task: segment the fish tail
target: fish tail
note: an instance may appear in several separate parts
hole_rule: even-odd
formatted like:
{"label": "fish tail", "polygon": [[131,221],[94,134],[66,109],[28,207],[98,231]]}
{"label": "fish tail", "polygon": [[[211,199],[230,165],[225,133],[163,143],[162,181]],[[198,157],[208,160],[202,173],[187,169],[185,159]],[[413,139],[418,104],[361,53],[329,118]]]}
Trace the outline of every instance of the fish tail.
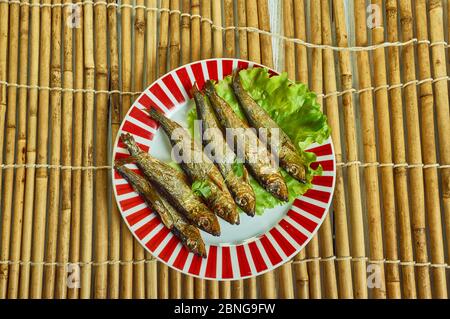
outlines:
{"label": "fish tail", "polygon": [[123,133],[120,137],[122,141],[126,146],[131,155],[134,156],[138,155],[141,151],[134,138],[131,134],[127,133]]}
{"label": "fish tail", "polygon": [[204,87],[204,91],[209,95],[216,94],[214,83],[210,80],[208,80],[207,82],[206,80]]}

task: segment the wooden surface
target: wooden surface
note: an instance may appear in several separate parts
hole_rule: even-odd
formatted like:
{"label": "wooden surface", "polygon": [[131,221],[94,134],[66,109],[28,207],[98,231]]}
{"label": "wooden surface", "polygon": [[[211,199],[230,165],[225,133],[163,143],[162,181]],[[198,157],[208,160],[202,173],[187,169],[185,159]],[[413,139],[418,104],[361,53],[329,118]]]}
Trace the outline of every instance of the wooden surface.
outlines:
{"label": "wooden surface", "polygon": [[[326,0],[185,0],[87,1],[73,5],[71,0],[26,0],[21,2],[0,0],[0,298],[375,298],[448,298],[450,242],[450,125],[448,86],[449,72],[447,16],[450,7],[444,0],[374,0],[370,1]],[[337,162],[337,183],[332,209],[317,235],[304,251],[280,268],[261,277],[228,283],[205,281],[185,276],[158,263],[136,243],[119,215],[110,187],[111,143],[123,118],[137,94],[162,74],[190,61],[221,56],[245,58],[287,72],[291,79],[305,83],[316,92],[331,127]]]}

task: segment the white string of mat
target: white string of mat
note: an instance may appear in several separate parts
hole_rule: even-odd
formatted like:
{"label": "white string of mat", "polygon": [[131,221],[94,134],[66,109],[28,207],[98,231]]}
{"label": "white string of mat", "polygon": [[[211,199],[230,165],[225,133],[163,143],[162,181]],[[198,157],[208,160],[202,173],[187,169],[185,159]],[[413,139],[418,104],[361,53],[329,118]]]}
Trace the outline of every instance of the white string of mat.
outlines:
{"label": "white string of mat", "polygon": [[94,2],[89,0],[81,2],[71,3],[43,4],[39,4],[24,2],[17,0],[0,0],[0,3],[17,4],[21,6],[26,5],[30,7],[48,8],[65,7],[71,7],[79,5],[94,5],[92,6],[102,5],[108,7],[114,7],[118,9],[126,8],[133,9],[142,9],[146,11],[167,12],[170,14],[177,14],[181,17],[188,17],[191,19],[199,19],[203,22],[209,23],[214,30],[227,31],[231,30],[252,32],[273,37],[287,42],[291,42],[302,45],[309,48],[326,49],[330,49],[336,51],[345,51],[356,52],[376,50],[376,49],[390,47],[400,47],[410,45],[415,43],[420,44],[427,44],[431,46],[443,45],[446,48],[450,47],[448,43],[444,41],[436,42],[432,43],[428,40],[419,40],[414,38],[404,42],[388,42],[362,47],[355,46],[349,47],[339,47],[330,45],[316,44],[311,43],[295,38],[287,37],[281,34],[271,32],[252,27],[242,26],[233,26],[225,27],[217,25],[209,18],[205,18],[200,15],[194,15],[177,10],[173,10],[165,8],[148,7],[140,5],[119,4],[115,3],[108,3],[104,1],[98,1]]}
{"label": "white string of mat", "polygon": [[[400,168],[406,168],[411,169],[416,168],[431,169],[429,168],[444,169],[449,169],[450,165],[442,165],[437,163],[433,164],[425,164],[421,163],[419,164],[397,163],[381,163],[377,162],[369,163],[364,163],[360,161],[352,161],[350,162],[340,162],[336,164],[339,167],[345,167],[358,166],[362,168],[374,167],[381,168],[385,167]],[[114,167],[110,166],[73,166],[50,164],[0,164],[0,169],[28,169],[33,168],[37,169],[44,168],[49,169],[70,170],[75,171],[79,170],[83,171],[94,170],[110,170]]]}
{"label": "white string of mat", "polygon": [[[341,257],[333,256],[328,257],[317,257],[300,260],[292,260],[290,264],[300,264],[316,262],[323,262],[346,261],[359,262],[363,261],[369,264],[397,264],[401,266],[427,267],[436,268],[443,268],[450,269],[450,267],[447,263],[439,264],[428,262],[405,261],[397,260],[389,260],[385,259],[379,260],[371,260],[367,257],[357,257],[345,256]],[[23,266],[27,265],[32,266],[57,266],[59,267],[72,265],[85,266],[98,266],[111,265],[148,264],[157,262],[157,260],[152,258],[153,259],[131,260],[127,261],[117,260],[109,260],[101,262],[90,261],[88,262],[49,262],[19,261],[21,260],[14,261],[10,260],[4,261],[0,261],[0,265],[18,265]]]}
{"label": "white string of mat", "polygon": [[[375,93],[380,90],[385,89],[389,91],[396,89],[403,89],[411,85],[418,86],[427,83],[435,83],[441,81],[450,81],[450,76],[445,76],[437,78],[429,78],[421,80],[415,80],[409,81],[405,83],[401,83],[389,85],[384,85],[376,87],[370,87],[357,90],[358,89],[353,88],[341,91],[337,91],[325,94],[317,94],[317,97],[326,99],[332,97],[340,97],[346,94],[356,94],[358,95],[363,93],[372,91]],[[20,89],[32,89],[54,91],[62,92],[83,93],[104,94],[135,95],[139,95],[143,92],[128,92],[117,90],[110,90],[79,89],[56,87],[44,87],[36,85],[30,85],[14,83],[11,83],[7,81],[0,81],[0,85],[4,85],[7,87],[14,87]]]}

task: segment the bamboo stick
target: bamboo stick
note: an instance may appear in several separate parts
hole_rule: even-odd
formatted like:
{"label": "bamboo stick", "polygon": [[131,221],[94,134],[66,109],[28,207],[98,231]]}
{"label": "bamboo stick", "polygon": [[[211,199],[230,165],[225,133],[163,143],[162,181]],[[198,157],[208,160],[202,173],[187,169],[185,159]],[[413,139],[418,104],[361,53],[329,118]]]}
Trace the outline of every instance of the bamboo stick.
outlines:
{"label": "bamboo stick", "polygon": [[[33,166],[36,162],[37,118],[38,90],[36,87],[39,83],[39,67],[40,63],[39,59],[40,27],[40,10],[38,6],[31,7],[30,30],[29,57],[30,61],[29,72],[29,85],[35,87],[28,91],[28,103],[27,134],[26,157],[26,163]],[[20,298],[28,298],[29,292],[30,265],[26,262],[30,262],[31,249],[32,223],[33,215],[35,168],[33,167],[26,168],[25,194],[23,214],[23,224],[21,246],[21,260],[25,262],[20,268],[19,295]],[[33,0],[31,4],[39,4],[39,0]]]}
{"label": "bamboo stick", "polygon": [[[176,11],[180,11],[180,3],[176,0],[171,0],[170,7],[173,12],[170,17],[170,38],[169,65],[170,71],[178,67],[180,62],[180,14]],[[169,269],[169,276],[170,288],[169,295],[171,299],[181,299],[181,273],[174,269]]]}
{"label": "bamboo stick", "polygon": [[202,18],[201,27],[201,59],[208,59],[212,57],[212,28],[209,20],[211,20],[211,1],[205,0],[200,0],[200,10]]}
{"label": "bamboo stick", "polygon": [[[36,182],[35,186],[36,190],[34,202],[33,231],[33,248],[31,262],[38,263],[31,268],[31,277],[30,298],[40,298],[42,294],[42,264],[38,264],[43,261],[44,256],[45,222],[47,205],[47,185],[48,175],[47,168],[38,168],[36,171]],[[51,10],[48,6],[41,9],[41,25],[40,48],[40,67],[39,85],[48,87],[50,83],[50,61],[51,33],[47,22],[51,20]],[[37,164],[47,164],[48,128],[49,102],[49,91],[43,90],[39,91],[38,128],[38,137]],[[43,4],[50,5],[50,0],[45,0]]]}
{"label": "bamboo stick", "polygon": [[[402,261],[409,262],[413,261],[413,250],[412,245],[410,216],[407,181],[407,173],[405,167],[395,167],[394,171],[396,202],[396,208],[398,213],[400,245],[400,255]],[[402,95],[401,88],[395,88],[389,91],[391,117],[392,121],[393,147],[393,157],[395,165],[406,163],[404,132],[403,125],[404,120],[403,117]],[[397,21],[398,17],[397,10],[397,2],[393,0],[387,0],[386,7],[387,41],[392,42],[398,41],[398,30]],[[398,47],[390,47],[388,50],[388,60],[390,85],[394,86],[401,83],[400,74],[400,68],[399,51]],[[402,265],[403,298],[416,298],[416,286],[415,281],[414,266],[408,265]]]}
{"label": "bamboo stick", "polygon": [[[80,298],[87,299],[91,297],[91,278],[92,268],[90,263],[92,259],[93,212],[93,170],[86,170],[82,172],[82,201],[81,224],[81,261],[83,264],[81,268]],[[84,88],[88,90],[93,90],[95,86],[94,35],[93,20],[93,5],[87,2],[84,6],[84,67],[85,79]],[[83,158],[82,162],[83,166],[93,166],[93,148],[94,110],[95,97],[93,92],[86,92],[84,96],[84,115],[83,120],[84,124],[83,145]]]}
{"label": "bamboo stick", "polygon": [[[1,245],[0,260],[9,260],[10,247],[11,225],[13,194],[12,190],[14,178],[14,168],[5,169],[2,199]],[[18,71],[19,26],[20,6],[15,2],[10,5],[9,27],[8,80],[11,83],[17,83]],[[17,87],[11,86],[7,88],[6,121],[5,144],[5,164],[14,164],[15,150],[16,120],[17,106]],[[0,298],[5,299],[7,294],[8,273],[9,269],[8,264],[0,264]]]}
{"label": "bamboo stick", "polygon": [[[376,166],[370,166],[365,168],[364,175],[368,221],[368,225],[370,256],[371,259],[378,262],[384,260],[383,247],[383,240],[380,204],[378,172]],[[362,135],[364,155],[365,162],[372,163],[377,161],[377,150],[372,91],[369,90],[361,93],[359,97],[361,112]],[[365,3],[358,1],[354,3],[356,46],[367,46],[368,42],[367,35],[367,22],[365,18],[365,14],[366,10]],[[369,88],[372,86],[371,79],[371,73],[369,61],[369,56],[367,51],[362,51],[357,53],[358,78],[360,89]],[[386,298],[384,262],[380,262],[372,265],[379,268],[380,281],[379,281],[380,287],[373,287],[373,297],[379,299]]]}
{"label": "bamboo stick", "polygon": [[[321,279],[319,259],[319,234],[314,236],[306,247],[306,254],[310,261],[307,265],[308,269],[310,290],[310,297],[313,299],[318,299],[322,298],[321,285]],[[322,72],[322,51],[319,49],[313,49],[311,56],[311,69],[310,86],[312,91],[321,94],[323,89]],[[319,1],[313,1],[310,5],[311,42],[315,44],[321,44],[321,5]],[[317,101],[322,107],[322,98],[318,97]]]}
{"label": "bamboo stick", "polygon": [[[362,210],[360,184],[359,169],[355,164],[347,168],[348,186],[348,191],[350,207],[351,237],[352,256],[355,258],[353,266],[354,280],[354,296],[359,299],[362,298],[367,298],[367,286],[364,237],[364,232]],[[353,162],[358,160],[358,156],[355,125],[355,119],[353,101],[353,97],[351,93],[345,93],[342,98],[342,102],[343,106],[347,161]],[[348,47],[348,36],[346,26],[344,4],[342,0],[333,1],[337,44],[340,47]],[[352,76],[350,59],[350,55],[348,51],[339,51],[339,61],[341,84],[341,90],[348,90],[352,88]]]}
{"label": "bamboo stick", "polygon": [[[14,184],[14,191],[15,189],[13,208],[13,219],[10,254],[9,258],[12,262],[9,269],[8,294],[8,299],[13,299],[17,298],[18,290],[19,270],[19,266],[22,231],[22,224],[24,200],[25,174],[25,168],[16,168]],[[21,66],[19,73],[19,85],[27,85],[28,68],[29,12],[28,0],[24,5],[20,7],[20,23],[19,34],[20,38],[19,49],[19,62]],[[16,146],[16,163],[21,165],[26,163],[26,144],[27,138],[26,134],[27,128],[27,88],[19,88],[18,107],[17,148]]]}
{"label": "bamboo stick", "polygon": [[[271,67],[273,67],[272,39],[270,35],[260,34],[261,49],[262,47],[261,54],[261,58],[262,64]],[[268,5],[268,0],[258,0],[258,14],[259,28],[263,31],[270,32],[270,17]]]}
{"label": "bamboo stick", "polygon": [[[298,298],[303,299],[309,298],[309,281],[307,265],[304,261],[306,257],[306,252],[303,248],[294,258],[294,269],[296,276],[296,289]],[[294,26],[295,30],[294,33],[295,37],[306,42],[306,18],[305,5],[303,0],[294,0]],[[308,79],[309,75],[308,71],[307,50],[305,46],[296,45],[297,80],[304,84],[308,84]]]}
{"label": "bamboo stick", "polygon": [[[448,119],[450,118],[449,111],[449,96],[448,92],[447,81],[439,81],[434,84],[438,131],[440,160],[442,165],[450,165],[450,124]],[[444,35],[443,6],[441,1],[429,1],[430,27],[430,36],[432,42],[438,42],[445,41]],[[445,215],[445,228],[447,236],[447,258],[450,258],[450,168],[441,169],[442,187],[442,196]],[[441,45],[432,46],[433,75],[435,79],[448,76],[445,65],[445,47]]]}
{"label": "bamboo stick", "polygon": [[[54,294],[55,276],[55,268],[53,264],[56,259],[56,251],[59,208],[60,186],[60,170],[56,168],[51,168],[49,177],[48,198],[47,237],[45,252],[45,261],[49,264],[44,267],[44,273],[45,279],[43,291],[43,297],[47,299],[53,298]],[[61,92],[57,90],[50,93],[51,120],[50,125],[51,135],[50,152],[50,163],[53,165],[60,165],[61,151]],[[57,6],[52,8],[52,32],[51,63],[51,78],[50,85],[53,87],[61,87],[61,7]],[[61,0],[53,0],[52,4],[61,5]]]}
{"label": "bamboo stick", "polygon": [[[261,63],[260,37],[259,33],[253,32],[249,32],[247,36],[248,38],[248,46],[249,60],[254,62]],[[257,0],[246,0],[246,8],[247,26],[251,28],[259,28],[258,13],[258,7]]]}
{"label": "bamboo stick", "polygon": [[[236,54],[236,49],[235,45],[236,37],[235,30],[231,29],[227,29],[225,32],[225,56],[229,58],[234,58]],[[230,28],[235,26],[234,5],[234,0],[224,0],[224,7],[225,27]]]}
{"label": "bamboo stick", "polygon": [[[333,203],[334,213],[334,220],[336,231],[336,254],[338,258],[350,256],[347,216],[347,210],[345,200],[344,185],[342,168],[337,166],[336,173],[336,179],[334,199]],[[342,162],[342,152],[338,98],[334,94],[325,99],[326,112],[331,129],[331,133],[337,162]],[[353,296],[351,267],[349,259],[342,259],[337,262],[338,275],[339,281],[338,292],[339,298],[349,299],[354,297]],[[336,72],[334,62],[334,55],[332,49],[324,49],[323,54],[324,86],[324,92],[327,94],[337,91],[336,76]],[[332,45],[332,34],[330,18],[330,9],[328,0],[322,0],[321,5],[322,13],[321,17],[322,27],[322,43],[326,45]],[[320,246],[323,252],[325,257],[331,257],[332,252],[331,248],[332,244],[327,243],[328,247]],[[336,297],[331,290],[326,288],[326,295]],[[327,227],[332,227],[329,221]]]}
{"label": "bamboo stick", "polygon": [[[112,299],[119,299],[120,284],[119,286],[120,266],[116,262],[120,260],[120,243],[121,233],[120,228],[122,220],[115,199],[113,192],[111,192],[111,202],[109,248],[109,259],[114,262],[108,267],[108,297]],[[117,22],[117,8],[112,5],[107,8],[110,65],[110,81],[109,86],[110,90],[118,91],[120,89],[119,76],[119,56]],[[111,141],[115,141],[121,122],[121,116],[120,95],[115,93],[110,96],[111,130]],[[117,4],[116,0],[108,0],[108,4]],[[153,10],[148,13],[157,14]]]}
{"label": "bamboo stick", "polygon": [[[144,0],[137,0],[136,5],[134,27],[134,87],[133,92],[142,92],[143,88],[145,53],[145,10],[140,6],[144,6]],[[136,263],[133,267],[133,282],[134,298],[139,299],[145,299],[145,263]],[[137,240],[133,240],[134,248],[134,259],[138,261],[144,260],[145,256],[144,248],[141,245]],[[137,96],[133,97],[137,99]]]}
{"label": "bamboo stick", "polygon": [[[120,297],[124,299],[131,299],[133,295],[133,267],[132,263],[133,257],[133,238],[131,233],[123,221],[121,224],[121,260],[125,262],[121,265],[120,286]],[[132,35],[131,26],[131,9],[128,7],[121,7],[121,29],[122,33],[121,40],[121,50],[122,56],[121,63],[122,71],[121,75],[122,83],[121,90],[127,92],[131,91],[132,78],[131,61],[131,39]],[[121,114],[124,118],[131,106],[131,96],[127,95],[122,95],[122,107]],[[131,5],[131,0],[126,0],[121,3],[127,5]]]}
{"label": "bamboo stick", "polygon": [[[101,264],[95,267],[94,272],[94,297],[97,299],[105,299],[107,296],[107,265],[103,263],[108,259],[108,171],[103,169],[95,171],[95,252],[94,261]],[[108,73],[107,50],[107,14],[106,5],[99,5],[100,1],[95,1],[94,13],[95,17],[94,21],[95,43],[95,86],[97,91],[104,91],[108,90]],[[106,93],[96,94],[96,112],[95,117],[96,125],[95,152],[96,166],[108,166],[108,101],[109,97]]]}
{"label": "bamboo stick", "polygon": [[219,299],[219,282],[215,280],[208,280],[210,281],[206,281],[206,287],[207,293],[206,295],[207,299]]}
{"label": "bamboo stick", "polygon": [[[216,58],[222,58],[223,56],[223,35],[222,30],[218,28],[214,28],[213,31],[213,56]],[[212,1],[212,20],[214,25],[222,27],[222,1]]]}
{"label": "bamboo stick", "polygon": [[195,278],[194,283],[194,298],[197,299],[205,299],[206,295],[205,282],[205,280]]}
{"label": "bamboo stick", "polygon": [[[3,18],[0,22],[0,81],[7,81],[7,70],[8,40],[9,14],[9,3],[5,2],[0,3],[0,16]],[[7,104],[6,93],[6,89],[7,89],[5,84],[0,84],[0,132],[2,132],[2,135],[0,139],[0,161],[2,164],[4,160],[3,157],[4,139],[5,137],[3,133],[5,130],[6,102]],[[4,180],[3,179],[3,170],[0,170],[0,181]],[[2,194],[2,183],[0,183],[0,194]],[[0,198],[0,205],[2,205],[2,201]]]}
{"label": "bamboo stick", "polygon": [[[423,172],[422,168],[410,168],[410,198],[413,212],[412,221],[415,249],[415,253],[416,261],[420,263],[426,263],[428,260],[425,219]],[[420,133],[416,86],[409,85],[404,89],[406,108],[406,121],[408,148],[408,162],[411,164],[421,164],[422,162]],[[401,0],[400,7],[402,41],[407,41],[413,38],[412,11],[411,2]],[[402,47],[403,81],[406,82],[416,80],[414,53],[414,47],[410,45]],[[428,267],[418,267],[417,271],[418,285],[418,292],[419,298],[431,298],[431,292],[429,272]]]}
{"label": "bamboo stick", "polygon": [[242,59],[246,60],[249,58],[248,53],[248,37],[247,30],[243,29],[247,26],[246,5],[246,0],[237,0],[237,11],[238,19],[239,35],[238,33],[239,39],[239,57]]}
{"label": "bamboo stick", "polygon": [[[62,182],[61,217],[58,232],[58,244],[57,259],[58,263],[64,264],[64,266],[58,266],[56,270],[56,278],[55,297],[59,299],[65,299],[67,294],[67,274],[65,265],[68,261],[69,255],[70,227],[71,211],[71,190],[72,174],[70,170],[62,170]],[[63,5],[67,5],[63,9],[63,81],[63,88],[69,89],[73,89],[73,29],[71,25],[71,7],[66,7],[73,2],[70,0],[65,0]],[[63,92],[62,119],[62,165],[69,166],[72,164],[72,147],[73,93],[69,91]]]}
{"label": "bamboo stick", "polygon": [[[386,253],[387,260],[398,260],[397,237],[397,228],[395,205],[394,178],[393,169],[391,166],[385,166],[381,168],[382,192],[382,205],[385,219],[384,226]],[[392,163],[391,125],[389,115],[389,106],[388,93],[386,88],[375,91],[376,109],[378,117],[378,131],[380,162],[382,164],[387,164]],[[391,299],[397,299],[401,298],[399,270],[398,264],[391,263],[386,265],[386,281],[387,297]],[[376,87],[383,87],[387,85],[385,53],[384,48],[380,48],[373,51],[374,74],[374,83]],[[381,15],[377,24],[372,30],[372,40],[373,44],[380,44],[385,41],[384,36],[383,18]],[[372,4],[382,9],[382,0],[372,0]]]}
{"label": "bamboo stick", "polygon": [[[147,86],[156,80],[157,68],[156,64],[157,54],[157,33],[156,31],[158,27],[157,21],[158,17],[156,11],[149,10],[147,13],[147,41],[146,45],[147,55],[146,74]],[[145,258],[153,261],[146,263],[146,294],[147,298],[156,299],[158,291],[157,263],[149,252],[145,252]],[[150,7],[157,8],[157,0],[147,0],[146,3],[147,7],[152,8]]]}
{"label": "bamboo stick", "polygon": [[[305,5],[304,0],[294,0],[294,6],[293,10],[294,14],[295,38],[305,41],[307,40],[306,31],[306,22]],[[296,43],[295,48],[296,48],[297,80],[303,83],[308,84],[308,73],[307,54],[307,50],[305,46]]]}
{"label": "bamboo stick", "polygon": [[[444,242],[442,228],[439,186],[437,168],[429,168],[424,170],[425,188],[425,199],[430,236],[431,255],[432,263],[437,264],[445,264],[444,249]],[[426,82],[420,85],[421,119],[421,133],[423,144],[423,159],[425,165],[435,165],[437,161],[435,139],[436,141],[434,121],[434,105],[433,90],[431,82]],[[416,30],[416,35],[418,40],[428,40],[427,13],[427,3],[423,0],[417,0],[415,4]],[[447,289],[445,268],[432,267],[433,281],[433,294],[435,298],[447,299]],[[430,52],[427,44],[418,44],[418,50],[419,72],[419,80],[431,78],[430,61]]]}
{"label": "bamboo stick", "polygon": [[[75,170],[72,175],[72,206],[70,238],[70,244],[69,259],[71,264],[71,268],[67,268],[66,271],[72,270],[71,274],[76,274],[80,275],[80,267],[74,266],[80,259],[81,221],[81,190],[82,178],[80,170]],[[76,23],[75,34],[75,42],[74,87],[75,90],[83,89],[84,85],[84,11],[82,6],[78,5],[72,9],[79,10],[74,14],[78,15]],[[74,94],[73,123],[73,166],[82,166],[83,135],[84,101],[84,95],[79,90]],[[79,296],[79,288],[73,281],[68,288],[68,298],[75,299]],[[76,283],[80,285],[79,279]]]}
{"label": "bamboo stick", "polygon": [[[159,75],[161,76],[166,73],[167,69],[167,55],[169,40],[169,13],[166,11],[161,11],[160,18],[160,35],[158,47],[159,65]],[[161,9],[169,9],[169,0],[161,0]]]}
{"label": "bamboo stick", "polygon": [[238,281],[233,281],[231,284],[231,298],[234,299],[243,299],[244,297],[244,281],[240,280],[236,280]]}
{"label": "bamboo stick", "polygon": [[190,0],[182,0],[182,13],[184,14],[181,18],[181,65],[184,65],[190,62],[190,52],[191,48],[190,31],[191,24],[189,15],[190,9]]}
{"label": "bamboo stick", "polygon": [[231,299],[231,285],[230,281],[226,281],[224,282],[220,282],[219,288],[220,292],[219,291],[220,299]]}
{"label": "bamboo stick", "polygon": [[191,55],[192,61],[196,61],[201,59],[201,41],[197,41],[200,39],[201,22],[200,17],[200,0],[191,0],[191,13],[192,17],[191,26],[191,41],[192,39],[191,48]]}
{"label": "bamboo stick", "polygon": [[[255,278],[244,279],[245,298],[248,299],[256,299],[258,298],[257,287],[257,283]],[[266,289],[268,288],[261,288],[261,290]],[[272,288],[271,290],[268,291],[272,291]],[[266,287],[268,286],[267,284]]]}

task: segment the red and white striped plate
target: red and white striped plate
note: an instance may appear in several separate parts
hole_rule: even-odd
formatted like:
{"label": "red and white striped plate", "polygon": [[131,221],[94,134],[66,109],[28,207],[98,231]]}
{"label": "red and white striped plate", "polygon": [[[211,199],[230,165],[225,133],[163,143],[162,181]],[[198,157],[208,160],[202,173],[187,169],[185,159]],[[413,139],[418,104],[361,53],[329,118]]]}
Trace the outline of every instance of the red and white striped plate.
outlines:
{"label": "red and white striped plate", "polygon": [[[335,183],[335,158],[331,138],[321,145],[313,144],[307,150],[317,155],[317,161],[314,166],[322,165],[324,174],[313,179],[313,188],[297,199],[293,203],[267,210],[262,216],[249,217],[241,213],[241,225],[232,226],[220,219],[222,236],[214,237],[202,232],[206,246],[208,257],[204,259],[189,252],[171,232],[167,229],[126,181],[116,171],[112,173],[113,186],[119,209],[130,230],[143,247],[163,263],[186,274],[205,279],[226,280],[235,280],[251,277],[270,271],[288,261],[300,251],[316,233],[324,219],[330,206]],[[170,161],[170,145],[167,138],[142,109],[153,107],[159,109],[182,124],[186,122],[186,114],[192,105],[190,90],[195,81],[201,89],[207,79],[221,80],[234,70],[260,66],[247,61],[235,59],[212,59],[192,63],[181,67],[163,76],[146,89],[134,103],[122,123],[119,134],[126,132],[131,133],[142,148],[161,160]],[[115,144],[113,158],[118,159],[130,156],[117,137]]]}

